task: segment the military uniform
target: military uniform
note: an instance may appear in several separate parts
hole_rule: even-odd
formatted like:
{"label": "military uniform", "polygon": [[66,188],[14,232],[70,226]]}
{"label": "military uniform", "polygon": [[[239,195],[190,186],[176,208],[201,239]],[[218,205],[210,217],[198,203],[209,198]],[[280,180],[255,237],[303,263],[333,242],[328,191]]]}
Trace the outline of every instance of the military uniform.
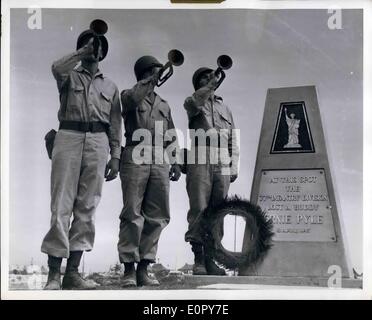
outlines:
{"label": "military uniform", "polygon": [[[100,200],[103,181],[109,152],[113,158],[120,159],[120,152],[122,135],[121,130],[121,111],[119,93],[116,85],[99,71],[95,75],[91,75],[89,71],[80,66],[74,69],[78,61],[77,54],[73,53],[55,62],[52,67],[52,71],[57,83],[61,102],[58,116],[60,127],[55,139],[52,157],[51,190],[51,209],[52,213],[51,226],[43,241],[41,251],[52,256],[69,258],[69,251],[87,251],[92,249],[95,235],[94,216],[96,208]],[[73,220],[70,228],[70,219],[73,212]]]}
{"label": "military uniform", "polygon": [[[194,76],[193,82],[196,90],[194,94],[185,100],[184,107],[187,112],[189,123],[189,129],[202,130],[205,132],[211,132],[215,134],[216,139],[192,139],[192,145],[189,154],[194,162],[191,164],[189,158],[186,171],[186,186],[189,199],[190,208],[187,215],[188,225],[188,229],[185,235],[185,241],[191,243],[196,257],[196,261],[195,265],[203,265],[204,263],[202,256],[202,247],[204,244],[204,254],[208,254],[205,244],[205,231],[203,228],[203,213],[207,207],[217,205],[226,198],[230,184],[230,177],[237,174],[237,161],[239,152],[236,141],[233,137],[234,121],[230,110],[224,102],[222,98],[214,94],[214,88],[209,85],[199,88],[197,86],[197,76]],[[211,72],[212,70],[205,68],[201,68],[203,72]],[[200,275],[205,273],[205,269],[199,272]],[[202,152],[202,156],[198,155]]]}
{"label": "military uniform", "polygon": [[[230,184],[230,175],[222,171],[224,167],[230,168],[230,164],[224,163],[220,157],[215,163],[211,163],[210,153],[220,154],[221,151],[218,146],[212,146],[207,143],[203,146],[198,139],[198,145],[193,144],[191,154],[195,154],[196,164],[188,164],[186,181],[190,207],[187,218],[190,225],[184,239],[188,242],[193,242],[202,243],[204,238],[200,229],[202,217],[202,212],[210,205],[216,205],[226,198]],[[225,129],[230,130],[235,128],[233,118],[229,109],[223,102],[222,98],[215,96],[203,101],[194,96],[186,99],[184,106],[187,111],[189,120],[189,129],[202,129],[206,131],[214,128],[217,132],[221,129]],[[205,163],[198,163],[198,148],[202,149],[204,146],[206,152]],[[229,138],[228,150],[225,151],[230,153],[233,148],[232,143],[231,134]]]}
{"label": "military uniform", "polygon": [[[139,81],[132,89],[122,91],[121,96],[123,110],[122,115],[124,120],[126,143],[122,153],[120,167],[120,177],[122,182],[123,202],[123,208],[120,215],[120,229],[118,247],[120,261],[124,263],[139,262],[143,260],[155,262],[159,238],[162,230],[166,227],[170,220],[169,207],[169,163],[155,163],[155,122],[162,123],[164,135],[167,129],[174,129],[170,108],[167,102],[154,92],[154,101],[151,101],[149,95],[142,99],[137,97],[151,85],[151,79],[145,79]],[[153,139],[147,143],[141,141],[141,146],[146,146],[152,155],[152,162],[139,164],[133,158],[133,151],[140,141],[133,141],[133,134],[139,129],[149,130]],[[164,143],[163,147],[168,146]]]}

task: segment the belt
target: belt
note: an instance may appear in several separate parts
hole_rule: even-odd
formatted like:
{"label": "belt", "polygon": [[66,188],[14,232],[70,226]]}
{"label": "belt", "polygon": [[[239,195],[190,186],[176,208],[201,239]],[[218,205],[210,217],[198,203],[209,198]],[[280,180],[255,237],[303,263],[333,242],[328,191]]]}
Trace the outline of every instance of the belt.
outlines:
{"label": "belt", "polygon": [[[143,145],[144,146],[153,147],[157,146],[155,144],[155,142],[153,138],[152,143],[151,145],[147,144],[148,145],[143,144],[143,140],[139,141],[134,141],[127,138],[126,140],[125,147],[131,147],[136,146],[142,143]],[[159,147],[162,146],[164,149],[168,146],[164,145],[164,143],[163,141],[163,145],[159,145]]]}
{"label": "belt", "polygon": [[134,141],[127,139],[126,142],[125,147],[130,147],[139,145],[142,141]]}
{"label": "belt", "polygon": [[94,133],[99,132],[107,132],[109,127],[109,125],[101,122],[90,122],[70,121],[61,121],[59,127],[59,129],[71,130],[83,132],[90,132]]}

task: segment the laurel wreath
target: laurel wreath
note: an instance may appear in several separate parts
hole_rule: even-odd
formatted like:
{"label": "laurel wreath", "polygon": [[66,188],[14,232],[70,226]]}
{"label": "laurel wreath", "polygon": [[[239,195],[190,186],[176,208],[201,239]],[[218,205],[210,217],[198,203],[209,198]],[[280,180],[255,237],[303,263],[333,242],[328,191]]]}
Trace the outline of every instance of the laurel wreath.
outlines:
{"label": "laurel wreath", "polygon": [[[227,199],[220,204],[206,209],[204,213],[204,220],[202,226],[204,230],[204,241],[206,247],[217,262],[228,269],[234,269],[242,267],[246,267],[261,262],[269,250],[272,246],[273,226],[272,220],[268,218],[267,214],[258,206],[251,203],[247,200],[243,199],[238,196],[234,196]],[[221,243],[224,231],[223,229],[224,219],[226,215],[240,216],[246,220],[246,227],[245,242],[243,246],[242,252],[235,252],[227,250]]]}

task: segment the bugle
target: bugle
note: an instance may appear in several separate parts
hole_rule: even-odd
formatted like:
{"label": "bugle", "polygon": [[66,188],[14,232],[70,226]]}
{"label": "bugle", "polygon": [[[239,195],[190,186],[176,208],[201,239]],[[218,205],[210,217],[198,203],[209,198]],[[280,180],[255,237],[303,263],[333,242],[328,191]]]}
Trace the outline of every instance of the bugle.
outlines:
{"label": "bugle", "polygon": [[217,62],[218,67],[214,72],[217,78],[218,76],[219,78],[215,87],[215,90],[219,87],[224,80],[226,76],[224,70],[227,70],[231,68],[233,64],[233,62],[230,56],[226,55],[222,55],[218,57]]}
{"label": "bugle", "polygon": [[98,53],[99,45],[101,44],[100,37],[101,36],[103,36],[108,30],[108,26],[106,22],[100,19],[96,19],[92,21],[89,28],[93,31],[94,35],[93,45],[94,51],[94,56],[97,57]]}
{"label": "bugle", "polygon": [[[169,51],[168,56],[168,62],[163,66],[159,72],[159,77],[157,85],[159,87],[162,85],[172,76],[173,72],[173,66],[179,66],[183,64],[184,60],[184,56],[181,51],[177,50],[178,49],[174,49]],[[167,73],[165,73],[167,69],[169,69]]]}

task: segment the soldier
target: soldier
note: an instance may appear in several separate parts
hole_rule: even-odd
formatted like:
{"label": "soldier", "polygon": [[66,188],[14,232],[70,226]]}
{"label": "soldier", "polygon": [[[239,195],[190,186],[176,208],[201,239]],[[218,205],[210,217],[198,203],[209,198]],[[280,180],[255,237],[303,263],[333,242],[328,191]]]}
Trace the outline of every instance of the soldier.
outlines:
{"label": "soldier", "polygon": [[[114,83],[103,75],[98,68],[99,61],[104,59],[108,51],[108,42],[104,36],[99,36],[99,46],[94,46],[94,34],[92,30],[85,30],[78,38],[76,51],[53,63],[52,72],[56,80],[60,96],[60,108],[58,114],[60,125],[55,138],[52,156],[51,189],[51,209],[52,213],[51,226],[42,243],[41,251],[48,254],[49,275],[45,290],[57,290],[61,288],[60,277],[60,270],[62,258],[68,258],[66,270],[61,289],[95,289],[95,283],[83,279],[78,272],[78,269],[83,251],[92,251],[95,234],[94,217],[96,208],[100,200],[104,177],[108,181],[115,179],[118,173],[121,143],[121,109],[118,89]],[[111,160],[107,163],[109,151],[111,155]],[[73,213],[73,220],[70,227],[70,219]]]}
{"label": "soldier", "polygon": [[[193,165],[187,157],[186,183],[190,206],[187,218],[189,225],[185,238],[185,242],[190,242],[195,258],[193,270],[193,275],[225,275],[225,271],[216,265],[213,258],[213,252],[210,247],[205,241],[205,230],[203,226],[203,213],[207,207],[217,205],[226,198],[230,183],[235,181],[237,177],[237,165],[238,151],[236,139],[232,139],[232,134],[235,127],[231,112],[220,97],[214,94],[218,79],[214,71],[208,68],[200,68],[194,74],[192,80],[195,90],[194,94],[185,100],[184,107],[187,112],[189,123],[189,128],[212,134],[209,139],[201,139],[196,135],[192,142],[191,154],[195,156],[190,158],[195,161]],[[229,159],[233,159],[233,163],[227,163],[217,156],[228,151]],[[227,133],[225,137],[226,141],[224,150],[222,141],[223,131]],[[217,157],[216,161],[212,161],[212,153]],[[199,156],[204,151],[205,157]],[[212,138],[214,132],[216,140]]]}
{"label": "soldier", "polygon": [[[176,182],[181,174],[179,165],[173,164],[170,168],[168,163],[155,163],[155,134],[164,135],[168,129],[174,129],[170,106],[154,90],[159,78],[159,72],[163,65],[155,58],[151,56],[143,56],[136,61],[134,69],[138,83],[131,89],[121,91],[121,98],[123,110],[122,115],[124,120],[126,143],[122,153],[120,167],[120,178],[122,183],[123,203],[123,208],[120,215],[120,227],[118,249],[120,262],[124,263],[125,269],[122,285],[126,287],[135,286],[154,286],[159,285],[158,281],[149,277],[147,271],[148,264],[155,262],[159,238],[162,231],[170,221],[169,206],[169,179]],[[148,163],[138,163],[134,153],[140,143],[150,150],[152,160]],[[136,141],[135,136],[140,129],[147,130],[151,135],[150,141]],[[155,128],[158,124],[162,124],[162,132],[156,132]],[[161,151],[169,145],[165,143],[160,146]],[[135,263],[138,263],[136,271]]]}

